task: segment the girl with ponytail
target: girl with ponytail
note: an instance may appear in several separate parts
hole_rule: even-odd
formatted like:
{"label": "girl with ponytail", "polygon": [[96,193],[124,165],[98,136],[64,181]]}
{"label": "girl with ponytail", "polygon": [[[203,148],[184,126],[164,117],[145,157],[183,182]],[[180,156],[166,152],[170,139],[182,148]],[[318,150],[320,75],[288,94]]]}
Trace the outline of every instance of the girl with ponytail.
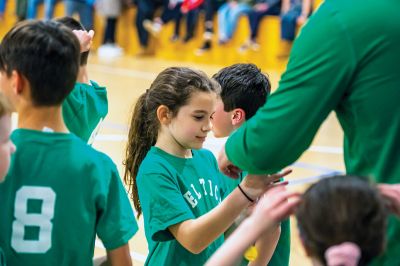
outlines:
{"label": "girl with ponytail", "polygon": [[143,213],[146,238],[148,243],[149,253],[145,265],[203,265],[224,240],[223,234],[232,224],[242,211],[267,190],[273,182],[280,179],[285,174],[269,175],[250,175],[243,180],[239,187],[229,194],[225,187],[224,178],[219,172],[216,160],[210,151],[201,148],[211,128],[211,121],[220,87],[216,82],[210,79],[203,72],[181,67],[172,67],[161,72],[145,93],[141,95],[135,106],[130,126],[125,162],[126,166],[124,178],[129,188],[138,216]]}

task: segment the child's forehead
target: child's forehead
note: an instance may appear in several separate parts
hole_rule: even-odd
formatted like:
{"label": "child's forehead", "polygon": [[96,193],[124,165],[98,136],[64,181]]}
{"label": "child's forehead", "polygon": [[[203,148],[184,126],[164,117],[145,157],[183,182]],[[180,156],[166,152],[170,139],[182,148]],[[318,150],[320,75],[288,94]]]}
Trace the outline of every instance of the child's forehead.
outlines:
{"label": "child's forehead", "polygon": [[184,107],[192,109],[205,109],[210,106],[214,106],[216,104],[217,100],[217,94],[214,92],[203,92],[199,91],[201,92],[196,92],[192,93],[186,105],[182,106]]}

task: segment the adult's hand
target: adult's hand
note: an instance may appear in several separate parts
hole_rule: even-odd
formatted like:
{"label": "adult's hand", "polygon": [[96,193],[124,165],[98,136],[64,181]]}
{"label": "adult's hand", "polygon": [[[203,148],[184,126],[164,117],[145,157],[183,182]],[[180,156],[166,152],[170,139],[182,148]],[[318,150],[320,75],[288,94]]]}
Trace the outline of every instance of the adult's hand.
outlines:
{"label": "adult's hand", "polygon": [[387,206],[390,210],[394,214],[400,217],[400,184],[378,184],[378,188],[383,197],[387,200]]}

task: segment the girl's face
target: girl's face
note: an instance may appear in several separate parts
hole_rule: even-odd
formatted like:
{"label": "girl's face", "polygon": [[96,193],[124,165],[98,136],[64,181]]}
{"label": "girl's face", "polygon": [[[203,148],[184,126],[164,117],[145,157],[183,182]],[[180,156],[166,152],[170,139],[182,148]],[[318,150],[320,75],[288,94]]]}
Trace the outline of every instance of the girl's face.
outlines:
{"label": "girl's face", "polygon": [[2,182],[7,173],[9,169],[10,164],[10,160],[11,154],[15,152],[15,147],[13,143],[12,143],[10,139],[11,125],[11,116],[9,115],[5,115],[0,118],[0,182]]}
{"label": "girl's face", "polygon": [[194,92],[186,105],[182,106],[175,117],[171,119],[170,123],[167,125],[170,137],[170,145],[175,145],[173,149],[182,154],[175,154],[178,155],[186,155],[189,149],[198,149],[202,148],[204,142],[211,128],[211,118],[215,111],[217,96],[215,93],[205,92]]}

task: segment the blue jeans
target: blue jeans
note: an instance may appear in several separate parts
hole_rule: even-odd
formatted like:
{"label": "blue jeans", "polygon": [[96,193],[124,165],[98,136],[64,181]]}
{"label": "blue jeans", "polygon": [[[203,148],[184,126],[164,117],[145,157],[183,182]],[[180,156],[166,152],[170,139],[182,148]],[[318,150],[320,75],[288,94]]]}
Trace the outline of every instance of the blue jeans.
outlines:
{"label": "blue jeans", "polygon": [[137,7],[137,11],[135,20],[136,28],[138,34],[139,40],[141,47],[147,47],[149,40],[149,36],[148,32],[144,29],[143,25],[143,21],[147,19],[152,20],[154,16],[154,14],[157,8],[163,5],[163,1],[159,0],[160,1],[150,0],[137,0],[136,3]]}
{"label": "blue jeans", "polygon": [[291,7],[288,12],[282,15],[281,16],[281,39],[289,41],[293,41],[295,37],[295,33],[297,22],[297,18],[301,15],[302,9],[301,5],[296,5],[292,7]]}
{"label": "blue jeans", "polygon": [[263,17],[269,15],[279,15],[281,6],[279,5],[281,4],[277,4],[264,11],[260,12],[255,10],[253,10],[248,14],[250,24],[251,32],[251,38],[252,40],[256,40],[260,23]]}
{"label": "blue jeans", "polygon": [[55,3],[56,5],[56,0],[28,0],[27,11],[27,19],[35,19],[37,16],[37,8],[39,4],[44,3],[45,11],[45,15],[44,19],[47,20],[48,20],[52,19],[54,11]]}
{"label": "blue jeans", "polygon": [[93,6],[85,2],[82,2],[70,0],[66,0],[65,3],[66,16],[73,16],[76,12],[77,14],[78,12],[80,21],[86,30],[90,30],[93,29]]}
{"label": "blue jeans", "polygon": [[235,30],[240,16],[244,14],[248,13],[253,9],[248,5],[243,3],[239,3],[232,8],[229,3],[227,3],[222,5],[218,11],[218,20],[219,36],[220,40],[227,40],[231,39]]}

